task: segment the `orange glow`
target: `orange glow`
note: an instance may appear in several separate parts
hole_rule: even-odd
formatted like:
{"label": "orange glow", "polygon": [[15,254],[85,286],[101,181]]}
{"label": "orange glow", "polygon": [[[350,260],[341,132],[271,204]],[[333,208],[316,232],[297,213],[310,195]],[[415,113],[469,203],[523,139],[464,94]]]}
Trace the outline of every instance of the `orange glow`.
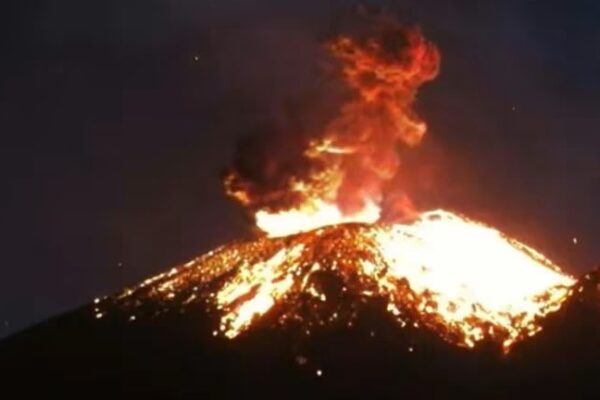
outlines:
{"label": "orange glow", "polygon": [[494,229],[443,210],[424,212],[415,223],[408,225],[396,224],[376,233],[378,246],[389,269],[386,277],[378,282],[380,289],[394,298],[394,280],[406,278],[418,298],[418,310],[441,320],[450,328],[461,332],[462,343],[470,347],[487,336],[484,329],[493,329],[504,334],[503,345],[506,349],[517,339],[534,334],[540,329],[535,319],[557,310],[575,281],[564,274],[544,256],[516,240],[508,238]]}
{"label": "orange glow", "polygon": [[256,224],[261,230],[265,232],[271,237],[276,237],[285,236],[296,233],[310,231],[322,227],[342,223],[353,222],[374,223],[380,218],[380,208],[372,202],[367,202],[362,209],[354,213],[348,214],[344,214],[337,205],[326,203],[320,200],[315,200],[312,202],[302,204],[301,208],[287,210],[276,213],[270,213],[263,210],[259,211],[255,214]]}
{"label": "orange glow", "polygon": [[141,297],[154,298],[183,306],[205,300],[219,313],[220,324],[215,333],[231,339],[250,329],[269,314],[279,323],[301,322],[307,331],[343,318],[344,310],[323,316],[319,307],[335,300],[320,281],[322,274],[329,274],[339,281],[345,295],[361,301],[373,298],[385,299],[387,310],[402,329],[409,324],[428,327],[450,342],[461,346],[472,347],[486,339],[495,341],[508,352],[513,343],[538,333],[540,319],[559,308],[568,296],[575,281],[538,252],[492,228],[444,210],[424,212],[410,224],[340,224],[282,238],[266,238],[222,247],[169,272],[149,279],[136,288],[126,290],[117,301],[133,305]]}
{"label": "orange glow", "polygon": [[[255,217],[257,225],[270,236],[278,236],[301,232],[336,223],[351,222],[376,222],[380,214],[380,207],[384,196],[394,194],[394,189],[383,190],[394,179],[402,163],[397,152],[399,147],[411,148],[419,144],[426,131],[426,126],[413,109],[417,91],[421,85],[435,78],[438,72],[440,55],[435,45],[425,39],[418,29],[408,29],[392,24],[372,38],[361,40],[342,35],[327,42],[324,47],[338,64],[340,78],[353,93],[340,107],[338,113],[292,158],[279,160],[276,151],[269,151],[259,180],[254,173],[246,177],[244,168],[230,170],[224,180],[226,193],[245,206]],[[393,206],[402,214],[412,214],[412,204],[406,197],[404,201]],[[252,153],[245,160],[254,160]],[[255,160],[260,165],[265,160]]]}
{"label": "orange glow", "polygon": [[[226,245],[125,291],[115,299],[118,304],[139,307],[141,297],[182,307],[201,302],[217,313],[219,323],[212,334],[232,339],[266,320],[279,324],[300,323],[304,333],[339,320],[352,326],[352,313],[341,306],[340,297],[356,303],[375,298],[385,301],[385,312],[397,321],[399,328],[426,326],[451,343],[470,348],[485,340],[494,341],[506,351],[516,342],[540,332],[540,319],[559,309],[570,293],[575,281],[540,253],[490,227],[446,210],[417,212],[408,195],[390,183],[400,167],[397,146],[418,146],[427,128],[412,109],[418,87],[438,75],[439,51],[418,32],[393,26],[376,38],[360,40],[342,36],[327,43],[326,47],[341,66],[341,77],[354,93],[320,135],[299,151],[302,169],[289,164],[267,163],[268,176],[276,177],[265,186],[266,179],[254,181],[235,169],[225,176],[224,182],[227,193],[245,206],[254,217],[256,224],[267,235],[251,241]],[[398,200],[390,208],[401,210],[404,221],[385,222],[380,219],[384,196]],[[333,278],[342,292],[334,292],[323,275]],[[97,309],[97,318],[105,315]]]}

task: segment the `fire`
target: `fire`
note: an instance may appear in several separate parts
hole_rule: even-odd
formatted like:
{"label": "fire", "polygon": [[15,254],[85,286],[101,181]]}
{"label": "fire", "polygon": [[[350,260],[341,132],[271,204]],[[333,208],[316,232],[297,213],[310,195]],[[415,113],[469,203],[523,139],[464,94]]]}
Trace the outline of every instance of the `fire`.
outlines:
{"label": "fire", "polygon": [[[514,343],[540,331],[540,319],[557,310],[571,293],[575,281],[540,253],[493,228],[446,210],[418,212],[408,197],[394,185],[394,178],[401,163],[396,150],[398,146],[413,147],[420,143],[427,128],[412,109],[418,87],[437,76],[439,66],[439,53],[436,46],[424,39],[419,30],[403,28],[388,20],[379,34],[365,39],[338,36],[324,46],[341,65],[341,77],[354,94],[316,137],[289,160],[269,160],[256,170],[240,163],[224,177],[226,192],[249,209],[258,227],[267,234],[255,240],[223,246],[168,272],[147,280],[137,287],[128,289],[115,300],[118,304],[139,307],[141,297],[184,306],[204,302],[217,314],[219,323],[213,334],[234,339],[265,319],[280,324],[300,324],[306,331],[338,321],[351,322],[353,314],[351,305],[377,298],[385,303],[385,310],[402,328],[410,322],[433,329],[450,342],[469,348],[488,339],[497,343],[507,352]],[[391,207],[402,210],[403,219],[380,220],[385,196],[401,200]]]}
{"label": "fire", "polygon": [[[392,182],[401,164],[397,151],[398,147],[413,147],[419,144],[426,131],[426,125],[413,110],[417,90],[422,84],[435,78],[439,69],[439,52],[435,46],[424,38],[418,29],[406,29],[388,21],[383,29],[374,38],[358,39],[347,36],[339,36],[326,43],[325,48],[341,66],[340,75],[354,95],[341,106],[338,113],[299,153],[281,160],[271,152],[267,163],[258,167],[258,172],[247,163],[262,163],[251,156],[243,158],[246,162],[237,163],[225,178],[226,192],[250,210],[253,214],[258,227],[272,237],[307,231],[331,224],[350,222],[372,223],[379,219],[383,198],[394,194]],[[405,214],[412,214],[412,203],[408,201],[401,208]]]}
{"label": "fire", "polygon": [[361,210],[351,214],[345,214],[334,204],[324,202],[320,200],[313,200],[315,201],[305,203],[299,208],[288,210],[277,213],[271,213],[261,210],[255,213],[256,224],[260,229],[272,237],[277,237],[290,235],[295,233],[311,231],[311,230],[325,226],[351,222],[373,223],[379,220],[381,210],[377,205],[369,201],[364,206]]}

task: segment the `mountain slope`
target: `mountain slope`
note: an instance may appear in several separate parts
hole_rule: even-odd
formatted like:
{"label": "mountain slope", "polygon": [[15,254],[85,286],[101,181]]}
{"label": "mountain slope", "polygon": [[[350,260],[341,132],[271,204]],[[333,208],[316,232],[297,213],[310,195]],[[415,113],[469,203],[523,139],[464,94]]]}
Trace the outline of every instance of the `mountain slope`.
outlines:
{"label": "mountain slope", "polygon": [[[184,311],[169,310],[153,318],[129,320],[125,310],[110,313],[101,319],[95,319],[94,304],[46,322],[0,343],[0,368],[4,389],[13,386],[21,392],[109,395],[113,398],[135,397],[147,394],[161,394],[170,398],[189,397],[228,398],[242,396],[303,398],[307,396],[353,398],[417,395],[424,398],[464,395],[491,398],[523,398],[542,394],[549,398],[580,397],[595,398],[600,360],[600,312],[595,273],[581,279],[580,287],[561,309],[543,322],[544,330],[534,337],[517,344],[508,355],[503,355],[495,344],[482,344],[471,351],[448,343],[427,328],[398,329],[397,324],[377,302],[360,305],[352,327],[341,324],[326,327],[307,336],[297,327],[275,328],[268,317],[256,327],[233,340],[213,336],[214,317],[198,306]],[[157,305],[147,303],[148,313]]]}

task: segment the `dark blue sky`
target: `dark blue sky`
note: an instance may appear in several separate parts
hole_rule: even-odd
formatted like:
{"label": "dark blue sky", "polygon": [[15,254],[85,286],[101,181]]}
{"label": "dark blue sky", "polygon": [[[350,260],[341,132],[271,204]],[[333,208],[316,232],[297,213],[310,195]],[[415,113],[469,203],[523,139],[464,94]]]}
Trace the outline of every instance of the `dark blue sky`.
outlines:
{"label": "dark blue sky", "polygon": [[[106,0],[100,1],[56,0],[31,2],[20,1],[2,13],[0,104],[2,195],[0,290],[0,337],[179,263],[227,240],[251,235],[242,212],[222,196],[218,174],[230,161],[237,138],[264,123],[279,124],[286,107],[321,90],[319,40],[343,24],[349,1],[279,1]],[[545,252],[575,275],[600,262],[598,239],[600,235],[600,138],[600,3],[593,1],[427,1],[378,1],[407,21],[417,23],[442,50],[442,74],[422,91],[417,105],[431,129],[418,158],[430,161],[439,177],[435,189],[421,199],[424,204],[450,207],[493,224]],[[570,242],[573,236],[580,238],[577,247]]]}

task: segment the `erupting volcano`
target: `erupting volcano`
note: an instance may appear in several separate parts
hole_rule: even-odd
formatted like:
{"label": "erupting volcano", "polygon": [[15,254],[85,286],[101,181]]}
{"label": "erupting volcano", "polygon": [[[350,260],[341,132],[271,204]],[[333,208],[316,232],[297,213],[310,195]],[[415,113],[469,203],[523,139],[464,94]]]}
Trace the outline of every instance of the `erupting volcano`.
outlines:
{"label": "erupting volcano", "polygon": [[329,324],[353,324],[355,305],[380,300],[400,329],[408,325],[428,327],[452,344],[472,348],[484,341],[496,343],[507,352],[515,342],[540,332],[540,319],[557,310],[574,290],[575,280],[538,252],[488,226],[447,210],[419,210],[397,177],[402,165],[398,150],[418,146],[426,132],[426,125],[412,109],[419,87],[437,76],[441,56],[436,46],[424,38],[419,29],[405,28],[387,19],[366,36],[338,36],[323,44],[350,93],[335,117],[294,152],[281,156],[274,147],[270,156],[259,160],[251,154],[237,159],[224,178],[226,193],[244,206],[263,234],[255,240],[229,244],[126,290],[116,297],[95,301],[96,318],[101,319],[116,306],[127,309],[135,319],[142,317],[141,305],[155,301],[167,308],[203,304],[218,316],[213,335],[235,339],[266,319],[278,325],[297,325],[306,335]]}

